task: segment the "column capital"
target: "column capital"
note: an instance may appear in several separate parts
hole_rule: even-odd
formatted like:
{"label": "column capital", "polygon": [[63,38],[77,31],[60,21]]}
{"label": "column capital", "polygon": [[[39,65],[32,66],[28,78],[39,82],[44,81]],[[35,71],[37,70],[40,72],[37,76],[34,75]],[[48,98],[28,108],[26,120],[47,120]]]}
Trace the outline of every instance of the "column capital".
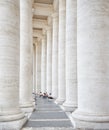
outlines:
{"label": "column capital", "polygon": [[33,48],[35,46],[34,42],[33,44]]}
{"label": "column capital", "polygon": [[33,37],[33,43],[35,46],[36,41],[37,43],[37,38],[35,37]]}
{"label": "column capital", "polygon": [[55,18],[59,16],[59,13],[58,12],[54,12],[52,15],[52,18]]}
{"label": "column capital", "polygon": [[46,38],[47,32],[46,28],[45,30],[44,28],[42,31],[42,40]]}
{"label": "column capital", "polygon": [[51,26],[47,26],[45,27],[46,31],[51,30],[53,28]]}
{"label": "column capital", "polygon": [[40,43],[42,38],[38,37],[37,40],[38,45]]}
{"label": "column capital", "polygon": [[46,29],[43,29],[42,32],[43,35],[46,35]]}
{"label": "column capital", "polygon": [[34,43],[37,47],[38,44],[40,44],[42,38],[38,37],[34,37],[33,40],[33,45]]}
{"label": "column capital", "polygon": [[48,25],[51,25],[52,23],[52,15],[50,15],[47,20],[48,21]]}

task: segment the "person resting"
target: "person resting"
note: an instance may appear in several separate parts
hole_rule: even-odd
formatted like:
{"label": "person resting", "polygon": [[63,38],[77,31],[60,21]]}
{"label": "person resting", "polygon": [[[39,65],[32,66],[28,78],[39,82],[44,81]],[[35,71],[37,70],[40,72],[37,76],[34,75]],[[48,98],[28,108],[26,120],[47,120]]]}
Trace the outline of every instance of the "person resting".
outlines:
{"label": "person resting", "polygon": [[43,93],[43,98],[47,98],[48,97],[47,93]]}
{"label": "person resting", "polygon": [[51,96],[51,92],[50,94],[49,92],[48,99],[53,99],[52,94]]}
{"label": "person resting", "polygon": [[39,94],[39,97],[42,97],[43,95],[41,91]]}

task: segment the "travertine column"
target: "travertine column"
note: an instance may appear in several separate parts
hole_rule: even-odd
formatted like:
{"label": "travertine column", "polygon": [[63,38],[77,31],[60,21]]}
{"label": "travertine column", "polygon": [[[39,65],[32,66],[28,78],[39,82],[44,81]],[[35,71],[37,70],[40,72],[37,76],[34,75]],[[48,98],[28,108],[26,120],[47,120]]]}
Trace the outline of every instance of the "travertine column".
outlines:
{"label": "travertine column", "polygon": [[46,92],[46,53],[47,43],[46,34],[44,34],[42,40],[42,50],[41,54],[42,52],[41,57],[41,91],[42,93]]}
{"label": "travertine column", "polygon": [[64,104],[63,105],[66,111],[71,111],[75,110],[75,109],[77,106],[77,1],[75,0],[66,0],[66,100]]}
{"label": "travertine column", "polygon": [[48,94],[52,92],[52,29],[53,28],[49,27],[47,29],[47,71],[46,75],[47,75],[46,79],[47,83],[46,82],[47,92]]}
{"label": "travertine column", "polygon": [[58,13],[55,12],[52,16],[53,18],[53,35],[52,40],[53,38],[52,52],[52,96],[55,98],[59,97],[58,96],[58,23],[59,25]]}
{"label": "travertine column", "polygon": [[65,31],[65,27],[66,15],[66,0],[59,0],[59,36],[58,51],[58,99],[56,101],[57,103],[62,104],[65,100],[66,96],[65,91],[65,33],[66,35]]}
{"label": "travertine column", "polygon": [[36,91],[38,94],[41,90],[41,40],[39,37],[38,40],[36,44]]}
{"label": "travertine column", "polygon": [[74,112],[73,116],[76,121],[77,125],[77,127],[81,128],[83,127],[87,128],[102,129],[108,129],[109,127],[109,21],[109,1],[99,0],[93,0],[89,1],[83,0],[78,0],[78,22],[77,20],[78,30],[77,32],[78,36],[78,48],[77,52],[78,60],[78,109]]}
{"label": "travertine column", "polygon": [[20,12],[20,103],[23,111],[24,110],[26,112],[31,112],[33,110],[32,95],[32,89],[33,85],[32,78],[33,73],[32,72],[33,67],[32,64],[32,49],[33,45],[32,40],[32,33],[31,28],[32,28],[31,24],[32,20],[32,4],[31,0],[26,0],[28,1],[22,0],[20,0],[20,9],[21,7]]}
{"label": "travertine column", "polygon": [[19,14],[20,16],[19,4],[19,0],[14,1],[10,0],[0,0],[0,129],[3,130],[5,129],[6,130],[20,129],[26,120],[23,113],[21,111],[19,107],[19,59],[20,53],[19,49],[20,45],[20,37],[19,35],[20,31],[19,27],[20,23],[20,19]]}
{"label": "travertine column", "polygon": [[33,92],[37,93],[36,92],[36,46],[37,45],[33,44]]}

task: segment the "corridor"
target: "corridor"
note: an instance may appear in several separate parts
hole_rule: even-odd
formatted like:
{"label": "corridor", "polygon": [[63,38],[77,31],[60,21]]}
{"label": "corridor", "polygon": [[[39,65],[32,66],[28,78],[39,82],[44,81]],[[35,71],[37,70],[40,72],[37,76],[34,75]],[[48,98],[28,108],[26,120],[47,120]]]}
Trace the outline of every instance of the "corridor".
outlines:
{"label": "corridor", "polygon": [[73,127],[69,119],[63,110],[51,100],[41,98],[37,98],[37,100],[36,111],[34,111],[29,120],[25,125],[23,129],[24,130],[59,130],[57,129],[62,130],[73,130]]}
{"label": "corridor", "polygon": [[[77,130],[109,130],[109,0],[0,0],[0,130],[72,130],[75,128]],[[47,93],[48,96],[52,96],[55,100],[56,104],[54,102],[47,99],[37,98],[37,105],[34,104],[33,93],[38,94],[43,93],[41,94]],[[33,110],[36,106],[36,111]],[[30,118],[27,117],[31,114]]]}

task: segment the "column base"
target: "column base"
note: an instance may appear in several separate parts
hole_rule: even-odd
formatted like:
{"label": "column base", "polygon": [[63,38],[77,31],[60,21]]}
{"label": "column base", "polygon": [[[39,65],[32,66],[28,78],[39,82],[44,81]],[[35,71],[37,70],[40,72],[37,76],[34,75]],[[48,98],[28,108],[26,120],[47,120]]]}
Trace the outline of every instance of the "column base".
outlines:
{"label": "column base", "polygon": [[78,108],[76,107],[77,105],[65,102],[63,105],[64,111],[69,112],[71,112],[76,111],[74,110]]}
{"label": "column base", "polygon": [[33,101],[33,105],[34,107],[36,103],[37,102]]}
{"label": "column base", "polygon": [[92,115],[87,113],[83,113],[76,110],[73,114],[72,112],[72,117],[74,121],[74,128],[79,128],[94,129],[109,129],[109,118],[108,114],[104,115]]}
{"label": "column base", "polygon": [[53,98],[56,99],[57,99],[57,97],[52,95]]}
{"label": "column base", "polygon": [[35,99],[33,99],[32,103],[33,101],[33,105],[35,105]]}
{"label": "column base", "polygon": [[21,107],[21,110],[25,113],[32,113],[34,110],[34,106],[30,107]]}
{"label": "column base", "polygon": [[31,113],[35,110],[35,106],[32,104],[22,104],[24,105],[20,105],[22,111],[27,115]]}
{"label": "column base", "polygon": [[58,95],[52,93],[52,97],[55,99],[59,98],[58,97]]}
{"label": "column base", "polygon": [[57,99],[55,102],[56,104],[61,105],[63,104],[65,100],[63,99]]}
{"label": "column base", "polygon": [[26,117],[23,118],[18,120],[5,122],[0,122],[0,130],[21,130],[21,129],[25,123],[26,123],[27,119]]}
{"label": "column base", "polygon": [[17,113],[10,114],[10,112],[6,113],[2,115],[0,115],[0,130],[20,130],[25,123],[26,123],[27,119],[27,117],[25,117],[24,113],[22,113],[19,109]]}

